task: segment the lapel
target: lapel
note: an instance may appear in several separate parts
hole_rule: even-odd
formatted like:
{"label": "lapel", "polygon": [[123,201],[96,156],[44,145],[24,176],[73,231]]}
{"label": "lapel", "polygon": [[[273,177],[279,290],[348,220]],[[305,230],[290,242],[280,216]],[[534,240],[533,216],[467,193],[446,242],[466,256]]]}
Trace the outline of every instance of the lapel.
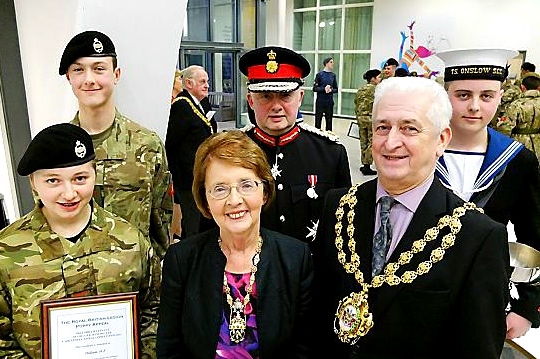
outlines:
{"label": "lapel", "polygon": [[[376,180],[372,180],[363,185],[366,189],[358,188],[357,195],[358,202],[356,206],[355,217],[354,222],[356,238],[356,250],[360,258],[360,268],[364,276],[364,281],[371,281],[371,266],[375,216],[376,202],[375,204],[376,190]],[[346,231],[347,223],[347,216],[348,210],[346,210],[343,218],[344,222],[342,236],[348,243],[348,236]],[[348,248],[343,249],[348,253]]]}
{"label": "lapel", "polygon": [[[205,242],[204,257],[199,268],[204,272],[205,280],[201,282],[199,289],[200,293],[198,295],[205,310],[198,311],[200,323],[207,323],[206,325],[208,335],[203,338],[199,338],[201,341],[201,348],[214,348],[217,344],[222,317],[223,305],[226,305],[223,293],[223,276],[225,267],[226,259],[220,248],[217,240],[219,232],[215,229],[210,231],[204,236],[198,239]],[[211,351],[207,351],[208,356],[212,355]],[[215,348],[213,353],[215,354]]]}
{"label": "lapel", "polygon": [[[397,262],[400,254],[405,251],[410,250],[414,241],[423,238],[426,230],[436,225],[440,217],[450,212],[447,197],[447,192],[442,185],[439,180],[435,178],[427,193],[421,201],[408,227],[389,260],[389,262]],[[407,286],[412,284],[402,284],[395,286],[390,286],[386,283],[378,289],[371,289],[369,295],[373,304],[373,312],[374,316],[381,316],[392,303],[397,294]],[[433,248],[440,244],[440,237],[427,243],[423,251],[413,256],[411,262],[400,267],[396,274],[399,276],[408,270],[413,271],[417,269],[419,263],[428,259]]]}

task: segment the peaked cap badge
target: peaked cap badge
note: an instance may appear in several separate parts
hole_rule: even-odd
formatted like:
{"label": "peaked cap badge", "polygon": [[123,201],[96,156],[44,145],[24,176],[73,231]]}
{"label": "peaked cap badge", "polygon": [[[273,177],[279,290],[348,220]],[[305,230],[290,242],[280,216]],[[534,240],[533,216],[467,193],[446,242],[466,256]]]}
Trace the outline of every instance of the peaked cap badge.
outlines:
{"label": "peaked cap badge", "polygon": [[268,60],[269,60],[266,64],[266,71],[271,74],[275,73],[278,71],[279,65],[275,60],[276,56],[276,54],[273,50],[269,50],[271,51],[267,53]]}

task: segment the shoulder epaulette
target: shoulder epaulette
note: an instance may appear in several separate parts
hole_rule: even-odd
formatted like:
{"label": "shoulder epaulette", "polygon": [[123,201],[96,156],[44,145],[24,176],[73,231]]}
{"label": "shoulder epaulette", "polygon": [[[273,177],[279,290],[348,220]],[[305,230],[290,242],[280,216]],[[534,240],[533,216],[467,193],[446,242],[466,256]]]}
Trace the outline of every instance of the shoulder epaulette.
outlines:
{"label": "shoulder epaulette", "polygon": [[246,132],[256,127],[255,126],[255,125],[250,122],[248,123],[243,127],[239,129],[241,130],[239,131]]}
{"label": "shoulder epaulette", "polygon": [[332,132],[330,131],[325,131],[317,128],[304,122],[300,122],[299,124],[298,122],[298,128],[299,127],[304,131],[310,132],[326,138],[333,142],[341,144],[341,142],[338,136]]}

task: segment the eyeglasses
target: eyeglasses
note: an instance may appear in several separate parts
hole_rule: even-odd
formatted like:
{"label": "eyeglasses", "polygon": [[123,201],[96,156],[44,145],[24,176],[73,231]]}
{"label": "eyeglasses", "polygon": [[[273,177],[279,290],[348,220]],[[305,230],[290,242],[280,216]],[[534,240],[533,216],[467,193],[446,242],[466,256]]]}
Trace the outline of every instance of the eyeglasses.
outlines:
{"label": "eyeglasses", "polygon": [[219,200],[227,198],[230,194],[234,186],[240,195],[250,195],[256,192],[258,188],[263,182],[254,180],[246,179],[235,185],[219,184],[213,187],[208,193],[212,198]]}

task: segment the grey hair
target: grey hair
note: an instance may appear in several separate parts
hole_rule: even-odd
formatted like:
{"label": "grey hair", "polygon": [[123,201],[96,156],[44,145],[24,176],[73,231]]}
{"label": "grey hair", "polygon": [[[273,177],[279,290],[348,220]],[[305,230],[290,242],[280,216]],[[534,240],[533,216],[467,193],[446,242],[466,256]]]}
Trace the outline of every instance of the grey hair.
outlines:
{"label": "grey hair", "polygon": [[452,114],[452,107],[448,95],[443,86],[432,80],[418,77],[406,77],[396,78],[392,77],[384,80],[376,86],[373,107],[373,118],[377,111],[379,103],[383,97],[392,96],[396,93],[414,93],[419,98],[428,98],[429,107],[426,114],[431,123],[442,132],[445,128],[449,127],[450,121]]}
{"label": "grey hair", "polygon": [[193,79],[196,73],[200,70],[206,71],[205,70],[202,66],[196,65],[192,65],[182,70],[183,85],[184,84],[185,85],[186,78],[187,79]]}

